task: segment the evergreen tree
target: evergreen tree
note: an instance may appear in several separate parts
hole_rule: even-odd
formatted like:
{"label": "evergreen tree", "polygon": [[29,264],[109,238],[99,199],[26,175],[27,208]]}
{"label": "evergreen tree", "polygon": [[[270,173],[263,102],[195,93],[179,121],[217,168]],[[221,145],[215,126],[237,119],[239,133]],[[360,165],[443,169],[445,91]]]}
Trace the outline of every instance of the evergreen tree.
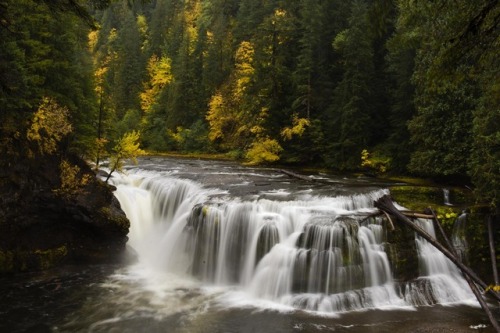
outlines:
{"label": "evergreen tree", "polygon": [[178,16],[179,24],[179,28],[178,32],[180,40],[178,48],[173,55],[172,72],[175,79],[169,87],[169,98],[167,118],[167,125],[169,128],[184,127],[188,127],[199,119],[202,118],[206,107],[206,100],[203,100],[203,88],[198,78],[201,77],[201,63],[200,54],[201,50],[197,48],[198,42],[198,31],[196,27],[197,19],[200,15],[201,9],[201,5],[200,1],[195,0],[185,2],[182,13]]}
{"label": "evergreen tree", "polygon": [[336,36],[333,44],[335,49],[342,54],[343,64],[343,79],[336,88],[334,94],[334,103],[332,107],[332,117],[335,124],[335,144],[332,148],[332,165],[339,168],[354,168],[360,164],[360,153],[370,142],[372,135],[370,126],[373,113],[373,109],[371,103],[373,99],[373,90],[372,83],[374,79],[374,71],[372,37],[369,32],[368,13],[368,5],[363,1],[355,0],[352,5],[351,14],[349,18],[349,27]]}
{"label": "evergreen tree", "polygon": [[389,92],[391,96],[390,113],[388,120],[388,125],[391,131],[385,143],[385,145],[392,160],[391,170],[398,172],[407,172],[407,166],[410,160],[412,149],[410,141],[410,135],[407,124],[416,112],[414,103],[415,87],[412,82],[412,78],[414,67],[416,48],[410,41],[405,41],[400,38],[400,32],[396,32],[394,36],[388,41],[388,46],[389,52],[387,56],[387,65],[389,75],[391,79],[389,87]]}
{"label": "evergreen tree", "polygon": [[143,80],[144,66],[144,61],[141,49],[143,43],[140,32],[137,25],[137,20],[134,14],[128,7],[124,6],[123,10],[123,20],[121,29],[118,31],[116,45],[117,56],[113,92],[114,107],[115,107],[117,119],[122,119],[125,114],[128,110],[140,110],[139,94]]}
{"label": "evergreen tree", "polygon": [[78,21],[76,17],[70,14],[62,14],[56,19],[52,14],[50,7],[30,0],[14,1],[6,1],[6,14],[8,26],[0,29],[2,47],[0,51],[1,77],[0,81],[1,137],[7,151],[17,150],[17,154],[23,154],[22,149],[13,147],[15,141],[22,145],[22,137],[18,134],[25,132],[24,126],[45,97],[54,99],[61,107],[69,109],[71,118],[75,124],[73,135],[73,147],[82,154],[84,148],[81,144],[90,133],[95,113],[95,96],[92,89],[90,60],[87,48],[87,38],[88,26]]}
{"label": "evergreen tree", "polygon": [[[497,202],[497,191],[487,184],[499,184],[495,174],[498,158],[496,153],[498,130],[496,109],[498,54],[498,2],[489,0],[424,2],[349,0],[252,1],[248,0],[156,0],[144,6],[115,2],[110,9],[99,15],[102,28],[94,44],[96,69],[104,71],[103,95],[108,115],[117,112],[118,127],[124,132],[141,117],[143,141],[155,149],[200,149],[204,144],[211,149],[214,145],[223,151],[234,150],[256,161],[269,161],[278,158],[297,163],[324,163],[337,169],[355,169],[361,165],[361,153],[390,155],[393,170],[440,177],[469,175],[483,194],[484,201]],[[23,99],[8,99],[8,91],[20,91],[45,77],[44,67],[34,60],[28,68],[20,61],[4,70],[6,79],[2,81],[2,101],[15,108],[21,105],[37,106],[35,89],[19,94]],[[1,52],[7,57],[18,59],[44,59],[48,51],[27,38],[21,43],[12,43],[13,39],[6,35]],[[168,64],[169,82],[160,86],[146,69],[147,59],[157,59],[158,63]],[[142,99],[142,115],[139,111],[139,95]],[[80,69],[86,67],[81,59]]]}

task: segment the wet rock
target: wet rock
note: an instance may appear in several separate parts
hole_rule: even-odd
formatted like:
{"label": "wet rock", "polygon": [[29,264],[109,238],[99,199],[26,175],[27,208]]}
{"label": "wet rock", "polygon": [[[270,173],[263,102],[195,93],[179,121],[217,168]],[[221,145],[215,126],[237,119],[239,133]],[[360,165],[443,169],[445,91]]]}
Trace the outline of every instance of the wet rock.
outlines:
{"label": "wet rock", "polygon": [[79,167],[78,179],[87,179],[80,187],[70,191],[61,191],[60,166],[61,157],[51,156],[40,156],[36,158],[20,160],[10,164],[10,168],[0,168],[0,272],[10,272],[46,269],[64,263],[99,263],[123,261],[129,226],[129,222],[113,194],[114,187],[106,184],[97,178],[90,168],[78,158],[73,156],[66,157],[71,164]]}

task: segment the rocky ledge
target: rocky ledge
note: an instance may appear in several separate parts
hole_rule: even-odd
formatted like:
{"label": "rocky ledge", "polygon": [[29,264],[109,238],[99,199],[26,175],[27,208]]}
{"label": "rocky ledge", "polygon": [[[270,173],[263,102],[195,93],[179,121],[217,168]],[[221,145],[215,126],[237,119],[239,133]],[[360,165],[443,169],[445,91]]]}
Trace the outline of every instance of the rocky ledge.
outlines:
{"label": "rocky ledge", "polygon": [[[124,260],[129,222],[113,194],[114,187],[109,185],[98,179],[86,163],[74,156],[68,156],[64,158],[53,156],[43,156],[14,162],[10,161],[2,161],[5,167],[0,168],[0,273],[46,269],[64,263],[79,264],[116,263]],[[61,177],[61,160],[67,161],[76,174],[68,173],[77,184],[66,188]]]}

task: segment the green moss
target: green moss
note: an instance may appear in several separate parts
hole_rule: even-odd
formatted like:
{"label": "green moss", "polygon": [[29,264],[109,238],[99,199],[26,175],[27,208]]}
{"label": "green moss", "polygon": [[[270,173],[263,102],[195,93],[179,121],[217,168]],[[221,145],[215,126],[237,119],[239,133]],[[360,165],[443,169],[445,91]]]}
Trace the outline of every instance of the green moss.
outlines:
{"label": "green moss", "polygon": [[113,213],[111,209],[108,207],[103,207],[99,209],[99,215],[105,220],[117,226],[121,229],[128,230],[130,226],[130,222],[126,217],[125,215],[117,214]]}
{"label": "green moss", "polygon": [[444,205],[443,198],[443,190],[441,187],[431,186],[422,186],[406,185],[404,186],[396,186],[390,187],[390,191],[393,198],[397,203],[411,210],[421,211],[428,207],[431,207],[439,213],[443,212],[444,214],[452,212],[459,213],[464,208],[474,204],[472,193],[468,189],[456,187],[457,188],[450,188],[450,196],[453,206]]}
{"label": "green moss", "polygon": [[3,272],[12,272],[14,269],[14,254],[10,251],[0,251],[0,273]]}
{"label": "green moss", "polygon": [[202,210],[203,217],[206,217],[208,214],[209,207],[205,205],[203,205]]}
{"label": "green moss", "polygon": [[17,251],[13,250],[5,251],[0,251],[0,273],[9,273],[18,271],[22,271],[45,270],[54,267],[66,258],[68,254],[67,246],[63,245],[62,246],[50,249],[22,250]]}
{"label": "green moss", "polygon": [[38,260],[39,265],[39,269],[44,270],[53,267],[68,255],[67,247],[64,245],[57,248],[42,250],[35,250],[34,253]]}
{"label": "green moss", "polygon": [[390,188],[391,196],[397,203],[411,210],[422,211],[426,208],[430,206],[434,207],[443,205],[443,198],[442,189],[437,187],[417,186],[394,186]]}

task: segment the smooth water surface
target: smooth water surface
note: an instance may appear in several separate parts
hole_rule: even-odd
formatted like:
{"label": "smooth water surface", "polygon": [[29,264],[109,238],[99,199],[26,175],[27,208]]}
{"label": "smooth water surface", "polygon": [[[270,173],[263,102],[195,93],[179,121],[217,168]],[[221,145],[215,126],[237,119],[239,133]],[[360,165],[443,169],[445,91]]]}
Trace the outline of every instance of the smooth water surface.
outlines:
{"label": "smooth water surface", "polygon": [[231,306],[224,298],[224,290],[202,288],[194,281],[173,276],[159,276],[157,281],[146,276],[137,266],[121,268],[114,266],[91,266],[85,267],[67,267],[42,273],[19,274],[14,278],[0,278],[0,332],[170,332],[174,333],[231,332],[349,332],[353,333],[380,332],[494,332],[490,329],[472,328],[488,323],[480,308],[462,305],[422,307],[411,310],[373,310],[359,311],[333,316],[323,316],[301,311],[280,308],[275,309],[265,304],[260,308],[254,305]]}

